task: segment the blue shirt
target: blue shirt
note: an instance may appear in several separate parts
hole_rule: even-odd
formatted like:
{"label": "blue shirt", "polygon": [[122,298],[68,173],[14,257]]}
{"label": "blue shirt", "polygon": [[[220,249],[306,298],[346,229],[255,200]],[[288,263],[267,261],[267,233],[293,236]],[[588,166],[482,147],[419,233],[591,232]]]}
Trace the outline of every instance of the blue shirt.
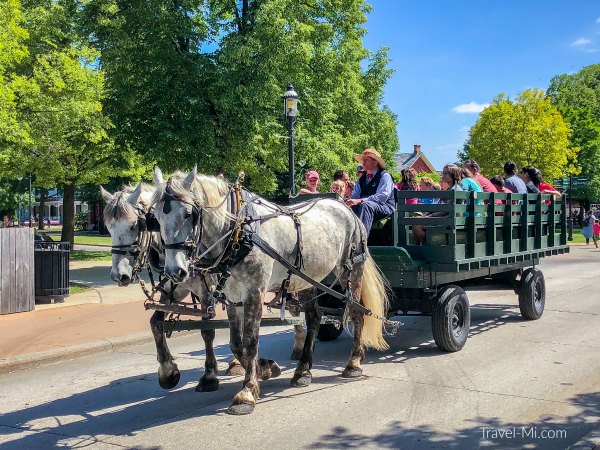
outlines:
{"label": "blue shirt", "polygon": [[[383,205],[387,203],[389,198],[393,195],[393,191],[394,187],[393,180],[390,174],[387,172],[383,173],[375,194],[364,198],[364,200],[368,200]],[[357,199],[361,197],[360,183],[357,182],[350,198]],[[374,177],[380,169],[379,168],[373,174]]]}
{"label": "blue shirt", "polygon": [[505,187],[514,193],[527,194],[527,188],[525,184],[521,178],[516,175],[513,175],[505,179]]}

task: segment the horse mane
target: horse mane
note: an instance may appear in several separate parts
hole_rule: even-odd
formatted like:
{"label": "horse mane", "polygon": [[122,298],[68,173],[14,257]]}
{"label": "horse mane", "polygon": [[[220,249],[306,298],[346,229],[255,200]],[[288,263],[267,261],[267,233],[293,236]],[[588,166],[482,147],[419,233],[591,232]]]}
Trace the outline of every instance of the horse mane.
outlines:
{"label": "horse mane", "polygon": [[[191,191],[183,187],[182,182],[186,175],[179,171],[177,171],[169,178],[168,182],[163,184],[156,189],[151,201],[154,204],[161,200],[166,193],[180,201],[198,206],[202,208],[214,208],[221,205],[230,188],[229,184],[220,178],[213,176],[201,174],[197,174],[191,185]],[[217,209],[212,211],[223,218],[227,215],[226,209]]]}
{"label": "horse mane", "polygon": [[[139,215],[134,207],[128,200],[128,196],[135,190],[137,186],[125,185],[122,189],[114,194],[112,199],[105,206],[103,214],[105,223],[107,223],[112,219],[136,220]],[[149,196],[143,194],[149,194],[154,191],[154,187],[146,183],[142,183],[142,193],[137,201],[142,207],[142,209],[147,210],[151,204],[148,200]]]}

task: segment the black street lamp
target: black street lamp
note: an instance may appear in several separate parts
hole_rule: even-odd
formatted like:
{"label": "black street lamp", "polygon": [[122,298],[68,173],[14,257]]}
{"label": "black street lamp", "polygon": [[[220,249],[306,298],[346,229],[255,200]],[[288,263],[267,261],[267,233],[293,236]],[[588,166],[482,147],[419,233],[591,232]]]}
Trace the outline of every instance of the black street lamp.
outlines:
{"label": "black street lamp", "polygon": [[572,241],[573,239],[573,220],[574,222],[572,206],[573,184],[573,176],[571,172],[569,175],[569,191],[568,200],[569,198],[568,206],[569,212],[568,235],[568,241]]}
{"label": "black street lamp", "polygon": [[284,113],[286,121],[288,133],[288,153],[289,175],[289,195],[295,195],[294,163],[294,152],[293,129],[293,125],[297,118],[297,105],[299,96],[295,91],[291,83],[282,97],[284,104]]}

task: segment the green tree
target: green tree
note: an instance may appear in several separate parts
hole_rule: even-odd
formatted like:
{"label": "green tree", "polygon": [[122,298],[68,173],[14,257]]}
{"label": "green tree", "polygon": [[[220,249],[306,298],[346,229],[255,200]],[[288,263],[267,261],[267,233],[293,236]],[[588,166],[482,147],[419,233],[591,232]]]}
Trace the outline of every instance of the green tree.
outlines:
{"label": "green tree", "polygon": [[88,31],[96,40],[108,86],[107,110],[116,126],[117,141],[138,149],[168,170],[197,164],[201,171],[235,173],[244,169],[252,187],[263,192],[273,192],[283,185],[287,168],[287,147],[280,96],[291,81],[301,96],[299,120],[295,127],[296,160],[327,175],[340,168],[354,170],[353,154],[373,144],[390,161],[397,150],[396,117],[382,103],[383,88],[391,74],[385,49],[372,53],[363,48],[364,25],[369,8],[364,0],[270,0],[212,0],[205,2],[186,0],[91,0],[86,6]]}
{"label": "green tree", "polygon": [[0,166],[5,173],[22,176],[24,170],[35,174],[36,186],[44,188],[60,187],[64,194],[62,240],[73,242],[73,230],[75,190],[77,184],[103,182],[110,176],[124,169],[135,171],[140,165],[139,157],[132,152],[115,146],[110,131],[113,127],[109,118],[104,114],[102,102],[105,94],[104,75],[98,66],[99,53],[87,44],[86,37],[78,32],[81,4],[72,0],[32,0],[25,3],[23,26],[29,31],[28,54],[13,70],[13,77],[23,77],[31,82],[15,91],[15,106],[17,122],[25,125],[27,134],[23,139],[10,139],[11,129],[7,130],[0,135],[5,144],[0,154]]}
{"label": "green tree", "polygon": [[578,165],[581,169],[581,174],[590,180],[587,189],[581,190],[582,200],[596,202],[600,201],[600,63],[586,67],[576,74],[568,75],[558,75],[552,79],[547,93],[553,103],[559,110],[574,132],[570,138],[571,145],[581,149],[577,158]]}
{"label": "green tree", "polygon": [[559,112],[545,96],[543,92],[537,89],[521,92],[513,102],[502,94],[493,100],[489,107],[482,111],[477,121],[470,131],[469,138],[465,146],[468,156],[477,160],[485,174],[489,176],[501,173],[504,162],[509,159],[514,161],[520,166],[531,165],[539,169],[547,181],[568,174],[571,166],[576,159],[578,148],[571,145],[569,139],[572,133]]}

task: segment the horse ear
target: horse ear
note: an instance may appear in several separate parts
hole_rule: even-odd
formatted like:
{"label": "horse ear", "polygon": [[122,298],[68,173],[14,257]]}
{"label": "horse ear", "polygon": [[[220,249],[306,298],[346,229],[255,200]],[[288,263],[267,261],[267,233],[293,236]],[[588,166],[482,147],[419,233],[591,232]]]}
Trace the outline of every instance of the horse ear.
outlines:
{"label": "horse ear", "polygon": [[102,197],[106,203],[109,203],[114,197],[111,193],[106,190],[101,186],[100,187],[100,192]]}
{"label": "horse ear", "polygon": [[142,187],[141,183],[140,183],[133,192],[129,195],[127,200],[130,204],[134,206],[137,205],[140,195],[142,191]]}
{"label": "horse ear", "polygon": [[182,187],[186,189],[186,190],[190,190],[197,173],[197,166],[194,166],[193,170],[188,174],[182,182]]}
{"label": "horse ear", "polygon": [[162,172],[158,166],[155,166],[153,179],[156,186],[158,187],[159,185],[164,183],[164,180]]}

